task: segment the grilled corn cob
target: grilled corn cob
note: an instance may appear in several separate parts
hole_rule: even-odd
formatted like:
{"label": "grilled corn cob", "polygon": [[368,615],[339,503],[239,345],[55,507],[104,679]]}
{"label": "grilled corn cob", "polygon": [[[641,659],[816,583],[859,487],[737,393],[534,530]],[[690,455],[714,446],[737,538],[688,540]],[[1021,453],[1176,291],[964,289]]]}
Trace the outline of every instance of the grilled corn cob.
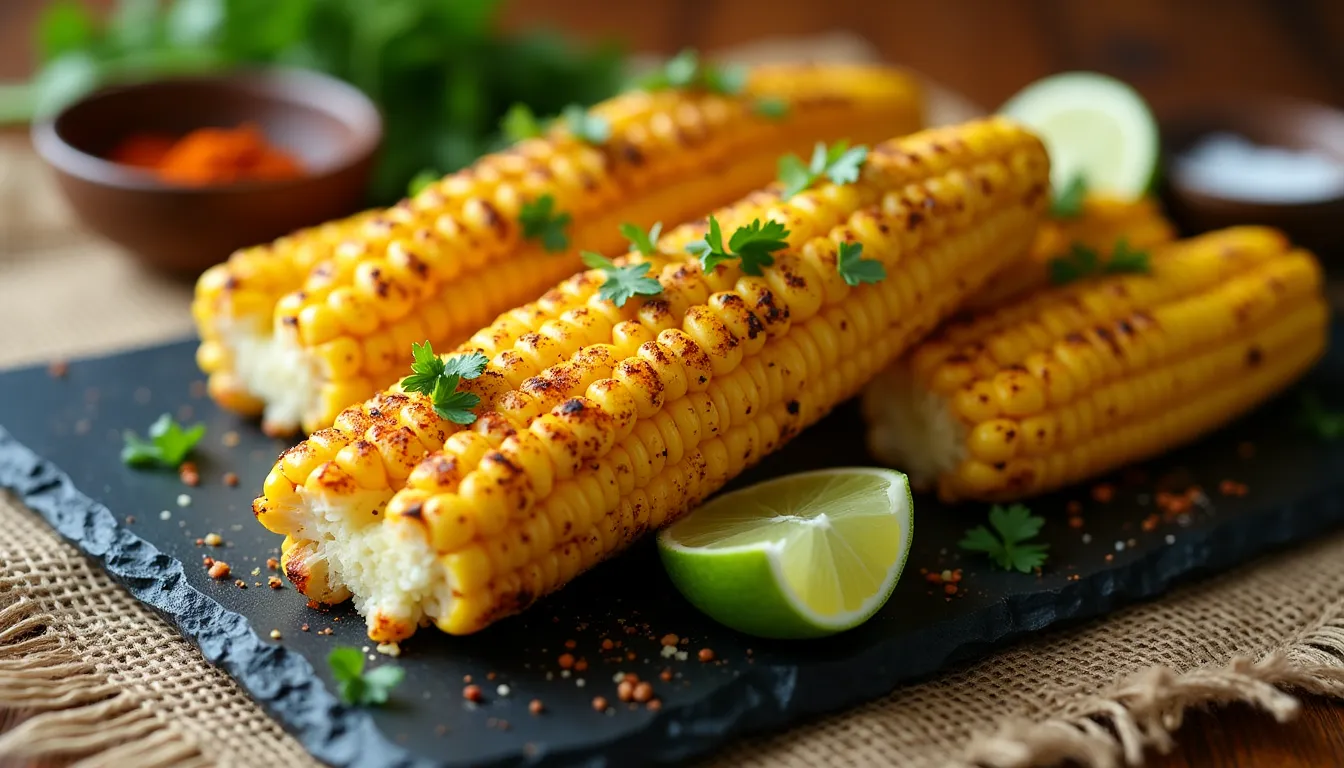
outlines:
{"label": "grilled corn cob", "polygon": [[[470,430],[439,420],[424,396],[392,390],[344,412],[334,424],[282,456],[253,507],[261,524],[286,536],[284,566],[293,583],[310,598],[330,602],[353,595],[374,640],[397,641],[428,621],[451,633],[471,633],[530,604],[616,552],[643,533],[668,523],[859,390],[863,383],[936,325],[995,270],[1024,253],[1040,221],[1048,186],[1048,159],[1038,139],[1004,119],[991,119],[890,141],[874,148],[857,184],[817,186],[783,201],[776,186],[716,214],[726,231],[759,217],[787,224],[789,245],[759,277],[745,276],[734,261],[705,272],[681,247],[705,233],[704,223],[679,227],[658,242],[659,255],[647,258],[663,294],[619,308],[597,296],[601,273],[580,273],[532,305],[505,315],[456,351],[480,350],[493,358],[482,376],[461,385],[483,400]],[[884,263],[888,278],[850,288],[837,272],[838,242],[862,243],[864,256]]]}
{"label": "grilled corn cob", "polygon": [[943,499],[1009,500],[1049,491],[1157,454],[1218,427],[1286,386],[1309,368],[1325,349],[1328,311],[1318,263],[1310,253],[1292,247],[1279,231],[1243,226],[1159,247],[1152,253],[1151,274],[1115,276],[1047,291],[962,323],[951,323],[874,381],[863,395],[870,450],[878,459],[907,471],[916,483],[934,484]]}
{"label": "grilled corn cob", "polygon": [[1068,253],[1074,245],[1080,245],[1095,251],[1104,259],[1108,259],[1122,239],[1128,247],[1140,250],[1171,241],[1176,232],[1153,199],[1145,198],[1133,201],[1102,195],[1093,195],[1085,199],[1078,217],[1070,219],[1048,219],[1039,229],[1035,240],[1026,257],[991,277],[987,285],[966,303],[964,310],[979,311],[1001,305],[1049,285],[1049,262]]}
{"label": "grilled corn cob", "polygon": [[[600,146],[589,146],[562,127],[482,160],[390,209],[367,213],[240,252],[201,276],[192,308],[202,340],[197,362],[208,375],[210,395],[223,406],[248,414],[263,413],[263,426],[273,435],[328,426],[341,409],[369,397],[393,381],[412,341],[428,339],[441,347],[456,344],[504,310],[529,300],[580,268],[579,250],[615,252],[626,247],[616,225],[628,221],[648,228],[656,219],[675,224],[727,203],[772,179],[779,154],[810,150],[814,142],[841,139],[867,143],[921,127],[922,100],[914,80],[897,70],[844,66],[762,68],[754,72],[742,96],[731,97],[701,92],[631,92],[594,107],[593,112],[609,121],[612,136]],[[521,232],[520,208],[550,194],[556,211],[569,215],[569,248],[555,254]],[[789,109],[780,120],[756,114],[754,105],[766,98],[782,100]]]}

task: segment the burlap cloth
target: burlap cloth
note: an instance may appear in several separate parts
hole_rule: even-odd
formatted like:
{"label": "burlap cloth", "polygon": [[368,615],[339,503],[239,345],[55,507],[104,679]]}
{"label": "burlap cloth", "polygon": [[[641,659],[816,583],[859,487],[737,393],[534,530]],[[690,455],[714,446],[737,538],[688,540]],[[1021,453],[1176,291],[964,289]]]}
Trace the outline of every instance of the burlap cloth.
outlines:
{"label": "burlap cloth", "polygon": [[[1096,767],[1141,762],[1145,748],[1166,748],[1187,706],[1237,700],[1263,707],[1281,721],[1295,715],[1299,705],[1290,690],[1344,697],[1344,535],[1339,535],[1076,629],[1050,633],[924,684],[904,688],[876,702],[778,734],[741,741],[710,761],[722,765],[856,766],[874,764],[1028,766],[1071,759]],[[313,765],[313,760],[226,675],[213,667],[166,622],[145,608],[9,496],[0,495],[0,732],[0,763],[129,766],[192,765]],[[73,228],[62,202],[22,136],[0,137],[0,366],[148,343],[189,334],[188,287],[140,271],[116,250]],[[833,58],[870,55],[844,37],[806,45]],[[776,57],[796,55],[797,45],[783,44],[755,51]],[[951,116],[959,107],[947,101],[938,114]]]}

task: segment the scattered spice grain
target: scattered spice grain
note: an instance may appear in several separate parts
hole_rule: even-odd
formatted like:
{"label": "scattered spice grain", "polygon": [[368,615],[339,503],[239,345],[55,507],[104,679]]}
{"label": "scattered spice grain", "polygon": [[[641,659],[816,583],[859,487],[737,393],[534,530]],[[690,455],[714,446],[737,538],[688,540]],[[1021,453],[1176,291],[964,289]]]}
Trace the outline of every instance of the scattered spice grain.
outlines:
{"label": "scattered spice grain", "polygon": [[228,563],[223,561],[214,561],[208,564],[208,574],[212,579],[222,580],[227,578],[230,574],[230,567]]}
{"label": "scattered spice grain", "polygon": [[595,696],[592,701],[592,708],[598,712],[603,712],[608,709],[609,704],[606,698],[601,696]]}
{"label": "scattered spice grain", "polygon": [[267,568],[273,570],[278,570],[280,566],[279,562],[275,557],[271,557],[267,559],[266,564]]}
{"label": "scattered spice grain", "polygon": [[617,686],[617,695],[619,700],[623,702],[628,702],[632,700],[634,693],[635,686],[630,680],[624,680]]}
{"label": "scattered spice grain", "polygon": [[680,638],[675,634],[670,633],[663,636],[660,642],[662,646],[676,646]]}
{"label": "scattered spice grain", "polygon": [[529,704],[529,713],[534,716],[537,716],[543,713],[545,709],[543,702],[539,699],[532,699]]}
{"label": "scattered spice grain", "polygon": [[575,658],[572,654],[566,653],[559,656],[557,661],[560,667],[565,670],[572,669],[575,663]]}
{"label": "scattered spice grain", "polygon": [[203,541],[206,546],[217,547],[223,544],[223,539],[218,533],[210,532],[205,535]]}
{"label": "scattered spice grain", "polygon": [[1104,483],[1093,486],[1092,492],[1092,496],[1095,501],[1102,503],[1108,503],[1113,500],[1115,492],[1114,486]]}
{"label": "scattered spice grain", "polygon": [[476,685],[466,685],[463,689],[463,698],[473,703],[481,703],[485,699],[481,688]]}
{"label": "scattered spice grain", "polygon": [[229,487],[237,487],[240,481],[238,475],[233,472],[225,472],[222,479],[224,484]]}
{"label": "scattered spice grain", "polygon": [[267,586],[275,590],[281,589],[284,586],[282,581],[278,576],[272,575],[267,577]]}
{"label": "scattered spice grain", "polygon": [[709,662],[715,659],[714,651],[709,648],[702,648],[698,653],[698,660],[701,662]]}

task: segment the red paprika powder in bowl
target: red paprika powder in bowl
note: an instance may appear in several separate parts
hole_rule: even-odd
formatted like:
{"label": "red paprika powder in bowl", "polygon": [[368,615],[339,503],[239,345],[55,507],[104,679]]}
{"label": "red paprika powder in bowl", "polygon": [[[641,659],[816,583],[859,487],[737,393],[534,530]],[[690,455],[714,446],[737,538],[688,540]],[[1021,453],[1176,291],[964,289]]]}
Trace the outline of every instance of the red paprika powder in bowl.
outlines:
{"label": "red paprika powder in bowl", "polygon": [[65,196],[84,224],[157,268],[193,275],[224,259],[236,249],[270,241],[278,236],[355,212],[363,206],[374,154],[381,137],[381,120],[373,103],[355,88],[325,75],[299,70],[273,69],[240,71],[223,75],[174,78],[104,89],[77,102],[32,129],[35,148],[56,173]]}

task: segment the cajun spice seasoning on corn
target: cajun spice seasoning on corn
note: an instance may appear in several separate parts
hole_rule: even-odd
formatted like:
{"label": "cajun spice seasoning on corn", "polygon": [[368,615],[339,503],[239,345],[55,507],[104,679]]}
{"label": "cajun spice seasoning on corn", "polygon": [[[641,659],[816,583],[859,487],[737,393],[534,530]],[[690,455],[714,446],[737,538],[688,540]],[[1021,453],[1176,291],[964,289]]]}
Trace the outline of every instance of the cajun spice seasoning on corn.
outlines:
{"label": "cajun spice seasoning on corn", "polygon": [[109,153],[108,160],[153,172],[165,181],[185,186],[203,186],[220,185],[252,180],[274,181],[296,178],[304,172],[296,158],[270,144],[258,126],[248,123],[234,129],[220,128],[204,128],[196,130],[177,140],[159,134],[134,134],[125,139]]}

